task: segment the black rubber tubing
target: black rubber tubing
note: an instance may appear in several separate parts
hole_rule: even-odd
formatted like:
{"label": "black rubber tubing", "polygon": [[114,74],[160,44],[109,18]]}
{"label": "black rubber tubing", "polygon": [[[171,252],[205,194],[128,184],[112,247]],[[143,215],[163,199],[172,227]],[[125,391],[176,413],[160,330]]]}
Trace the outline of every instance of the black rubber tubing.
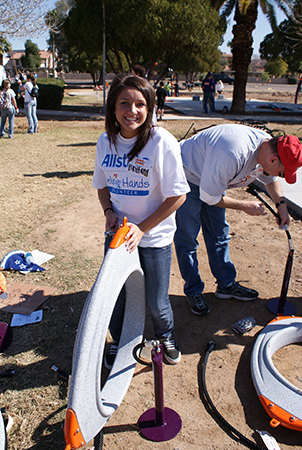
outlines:
{"label": "black rubber tubing", "polygon": [[249,448],[253,449],[262,450],[267,450],[267,448],[260,446],[249,439],[242,434],[226,421],[216,408],[211,399],[208,392],[206,385],[206,368],[208,360],[210,354],[214,348],[215,344],[213,341],[210,341],[207,346],[206,353],[202,369],[202,387],[203,393],[210,407],[215,414],[220,420],[234,435],[238,437],[242,444]]}

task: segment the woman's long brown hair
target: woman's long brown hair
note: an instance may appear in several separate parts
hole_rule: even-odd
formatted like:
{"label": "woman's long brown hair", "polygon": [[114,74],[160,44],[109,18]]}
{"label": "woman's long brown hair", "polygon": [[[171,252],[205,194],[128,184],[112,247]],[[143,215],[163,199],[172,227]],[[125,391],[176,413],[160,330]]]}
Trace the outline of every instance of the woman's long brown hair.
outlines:
{"label": "woman's long brown hair", "polygon": [[155,91],[148,81],[137,76],[131,75],[123,75],[123,74],[115,77],[111,85],[108,95],[107,101],[105,126],[110,144],[116,146],[116,141],[119,130],[120,132],[120,127],[116,119],[115,113],[116,101],[123,89],[128,88],[134,88],[140,91],[146,100],[147,106],[147,117],[144,123],[139,128],[136,141],[134,145],[128,154],[129,159],[130,161],[143,149],[151,135],[153,111],[155,106]]}

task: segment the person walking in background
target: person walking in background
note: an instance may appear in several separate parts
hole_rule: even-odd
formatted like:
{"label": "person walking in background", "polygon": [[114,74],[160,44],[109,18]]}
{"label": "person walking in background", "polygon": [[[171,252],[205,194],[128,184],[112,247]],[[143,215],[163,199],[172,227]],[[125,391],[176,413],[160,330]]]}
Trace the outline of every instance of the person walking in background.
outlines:
{"label": "person walking in background", "polygon": [[6,78],[2,83],[2,91],[0,95],[1,120],[0,137],[5,137],[5,130],[6,120],[8,119],[9,124],[8,135],[9,138],[13,138],[14,130],[14,121],[15,115],[19,112],[16,101],[15,97],[15,93],[10,87],[10,81]]}
{"label": "person walking in background", "polygon": [[37,107],[37,97],[32,95],[34,87],[38,88],[34,74],[27,74],[27,82],[21,87],[21,91],[25,93],[24,101],[26,117],[27,117],[29,127],[27,133],[27,134],[31,134],[36,133],[38,128]]}
{"label": "person walking in background", "polygon": [[156,91],[157,103],[157,118],[158,120],[162,120],[164,113],[164,109],[165,99],[167,95],[167,91],[164,87],[164,83],[165,82],[161,81],[159,86]]}
{"label": "person walking in background", "polygon": [[[172,245],[175,228],[175,212],[185,200],[185,195],[189,190],[182,164],[179,143],[168,131],[152,124],[152,115],[155,104],[155,91],[147,80],[133,75],[122,75],[116,77],[112,82],[108,96],[105,122],[106,132],[102,134],[98,140],[93,185],[98,191],[98,196],[106,218],[106,229],[115,233],[126,215],[128,219],[129,232],[126,237],[126,249],[131,252],[138,248],[141,265],[145,276],[147,306],[151,314],[156,339],[162,340],[165,360],[172,364],[177,364],[181,358],[181,354],[173,338],[174,328],[173,312],[168,295],[170,274]],[[125,299],[121,292],[115,306],[109,327],[113,342],[105,357],[105,365],[108,369],[112,367],[117,351],[123,320]],[[105,244],[105,251],[109,246],[111,238],[107,236]]]}
{"label": "person walking in background", "polygon": [[175,87],[175,97],[178,97],[179,95],[179,83],[177,79],[175,82],[174,89]]}
{"label": "person walking in background", "polygon": [[215,82],[213,78],[213,74],[209,71],[205,78],[202,82],[202,89],[204,94],[203,103],[203,108],[205,113],[209,112],[208,111],[208,102],[210,102],[211,111],[215,113],[214,93],[215,95]]}

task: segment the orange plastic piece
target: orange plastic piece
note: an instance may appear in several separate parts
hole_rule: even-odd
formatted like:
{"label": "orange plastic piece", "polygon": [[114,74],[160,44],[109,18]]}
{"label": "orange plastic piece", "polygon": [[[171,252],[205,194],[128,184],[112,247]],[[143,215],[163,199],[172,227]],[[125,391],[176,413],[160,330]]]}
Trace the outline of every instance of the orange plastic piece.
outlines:
{"label": "orange plastic piece", "polygon": [[259,398],[263,406],[267,413],[272,419],[270,425],[275,428],[280,425],[290,429],[298,431],[302,431],[302,421],[275,404],[260,394]]}
{"label": "orange plastic piece", "polygon": [[111,242],[110,247],[111,248],[117,248],[121,245],[126,241],[126,236],[130,228],[129,227],[127,224],[127,217],[124,217],[123,222],[123,224],[118,230],[115,234]]}
{"label": "orange plastic piece", "polygon": [[66,445],[65,450],[77,449],[84,446],[86,443],[83,438],[77,419],[75,412],[71,409],[67,409],[64,427],[64,434]]}
{"label": "orange plastic piece", "polygon": [[6,290],[6,280],[3,274],[2,273],[1,271],[0,273],[0,294],[4,293]]}
{"label": "orange plastic piece", "polygon": [[282,320],[287,319],[291,319],[294,317],[292,316],[285,316],[281,315],[279,316],[278,316],[269,322],[269,323],[273,323],[278,321],[279,323]]}

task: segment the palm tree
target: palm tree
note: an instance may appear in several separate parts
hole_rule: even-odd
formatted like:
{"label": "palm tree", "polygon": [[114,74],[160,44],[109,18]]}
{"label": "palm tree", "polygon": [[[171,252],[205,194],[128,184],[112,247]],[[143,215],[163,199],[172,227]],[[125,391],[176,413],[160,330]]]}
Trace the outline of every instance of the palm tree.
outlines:
{"label": "palm tree", "polygon": [[[258,13],[258,8],[259,2],[263,12],[267,17],[273,31],[277,34],[277,26],[274,6],[271,0],[211,0],[214,9],[222,11],[222,17],[228,17],[235,8],[233,32],[234,37],[231,45],[233,57],[233,64],[235,71],[235,77],[231,112],[240,113],[245,111],[246,86],[249,66],[253,51],[253,41],[252,32],[255,30]],[[274,3],[285,12],[287,12],[287,5],[291,4],[294,0],[273,0]]]}
{"label": "palm tree", "polygon": [[0,34],[0,55],[2,55],[6,52],[11,52],[12,50],[11,44]]}

